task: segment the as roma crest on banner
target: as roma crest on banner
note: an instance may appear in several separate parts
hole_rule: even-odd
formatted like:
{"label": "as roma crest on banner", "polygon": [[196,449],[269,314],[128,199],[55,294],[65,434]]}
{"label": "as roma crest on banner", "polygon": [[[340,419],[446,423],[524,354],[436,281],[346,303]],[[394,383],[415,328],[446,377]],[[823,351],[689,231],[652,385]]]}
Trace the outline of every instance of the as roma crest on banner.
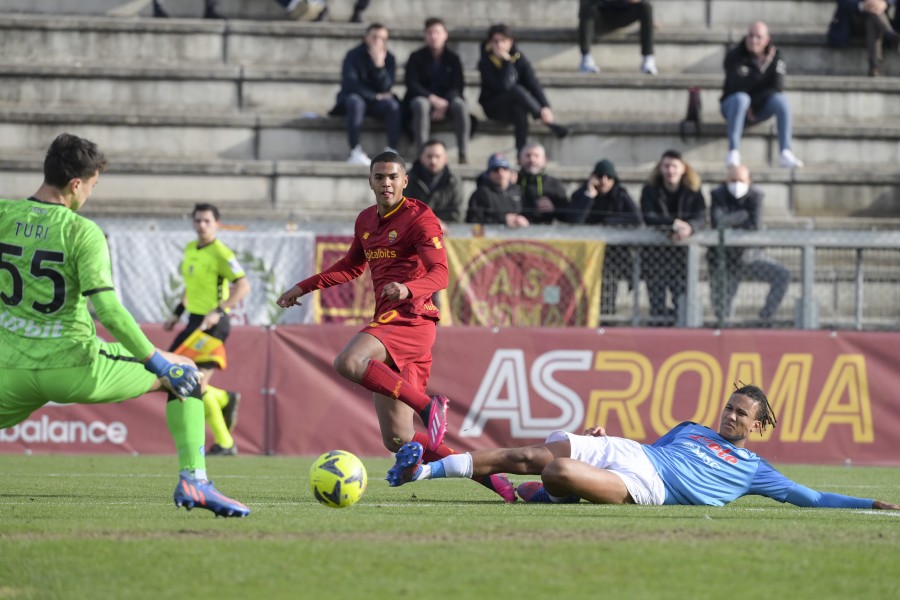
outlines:
{"label": "as roma crest on banner", "polygon": [[547,326],[577,326],[596,327],[599,323],[600,287],[605,245],[601,242],[562,241],[498,240],[475,238],[446,240],[450,271],[450,282],[445,297],[449,298],[449,310],[442,309],[442,321],[455,324],[498,327]]}

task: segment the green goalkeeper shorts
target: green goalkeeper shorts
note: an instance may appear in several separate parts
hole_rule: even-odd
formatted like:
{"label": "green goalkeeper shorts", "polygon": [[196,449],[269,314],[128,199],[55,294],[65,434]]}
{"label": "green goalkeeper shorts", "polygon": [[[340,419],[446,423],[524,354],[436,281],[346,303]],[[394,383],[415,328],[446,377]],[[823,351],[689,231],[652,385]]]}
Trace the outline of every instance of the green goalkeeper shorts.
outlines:
{"label": "green goalkeeper shorts", "polygon": [[91,363],[82,366],[42,370],[0,369],[0,429],[13,426],[25,420],[35,411],[49,402],[64,404],[90,404],[118,402],[139,396],[149,391],[157,378],[145,369],[141,361],[131,355],[121,344],[102,342],[97,355]]}

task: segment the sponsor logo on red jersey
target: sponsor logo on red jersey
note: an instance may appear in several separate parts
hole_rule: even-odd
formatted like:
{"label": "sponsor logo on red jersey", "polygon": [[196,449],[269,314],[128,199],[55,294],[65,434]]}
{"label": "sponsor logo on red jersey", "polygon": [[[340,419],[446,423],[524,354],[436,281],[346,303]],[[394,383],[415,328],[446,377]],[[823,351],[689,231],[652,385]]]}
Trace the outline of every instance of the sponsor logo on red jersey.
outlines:
{"label": "sponsor logo on red jersey", "polygon": [[397,257],[397,253],[395,250],[382,248],[377,248],[379,249],[367,250],[365,252],[366,260],[369,261],[380,259],[393,259]]}

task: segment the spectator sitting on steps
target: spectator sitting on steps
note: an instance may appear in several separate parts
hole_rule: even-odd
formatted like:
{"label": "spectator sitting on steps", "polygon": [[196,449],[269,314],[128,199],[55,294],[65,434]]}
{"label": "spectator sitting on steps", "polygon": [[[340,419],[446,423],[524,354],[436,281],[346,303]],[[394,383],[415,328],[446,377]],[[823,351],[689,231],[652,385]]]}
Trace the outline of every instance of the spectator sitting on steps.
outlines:
{"label": "spectator sitting on steps", "polygon": [[725,162],[727,167],[741,164],[739,146],[745,125],[763,122],[774,115],[776,119],[780,152],[780,166],[791,169],[802,167],[804,163],[796,157],[791,150],[792,134],[792,116],[787,97],[783,92],[786,64],[777,48],[772,44],[768,28],[765,23],[758,21],[752,24],[740,44],[728,52],[724,61],[725,78],[719,109],[726,120],[729,149]]}
{"label": "spectator sitting on steps", "polygon": [[408,183],[405,191],[406,195],[421,201],[428,205],[439,219],[443,232],[447,231],[447,222],[459,222],[462,208],[462,181],[449,169],[446,145],[439,140],[433,139],[426,142],[413,166],[408,173]]}
{"label": "spectator sitting on steps", "polygon": [[464,72],[459,55],[447,48],[448,33],[444,22],[437,18],[429,18],[425,23],[425,45],[410,55],[405,68],[405,80],[407,91],[404,100],[411,118],[411,129],[417,150],[421,151],[431,132],[431,123],[452,120],[460,164],[467,164],[467,151],[471,128],[468,106],[464,96]]}
{"label": "spectator sitting on steps", "polygon": [[[709,262],[710,286],[714,311],[720,320],[729,319],[733,313],[733,303],[740,281],[761,281],[769,284],[769,290],[764,305],[758,313],[763,325],[769,326],[784,297],[791,279],[790,271],[780,263],[767,255],[761,248],[724,247],[724,272],[720,274],[720,248],[715,246],[708,249],[707,256]],[[751,183],[750,173],[746,166],[729,167],[725,182],[712,191],[710,212],[712,227],[754,231],[762,229],[763,205],[764,192]]]}
{"label": "spectator sitting on steps", "polygon": [[529,222],[522,214],[522,205],[520,188],[513,183],[514,176],[509,161],[500,153],[491,156],[488,162],[488,174],[486,179],[480,178],[478,187],[469,200],[466,218],[466,223],[481,224],[503,224],[511,228],[521,228],[529,226]]}
{"label": "spectator sitting on steps", "polygon": [[549,102],[529,60],[516,46],[511,30],[506,24],[495,24],[489,28],[487,38],[482,48],[478,66],[481,77],[481,87],[479,102],[488,118],[503,123],[512,123],[515,131],[516,151],[520,151],[528,141],[529,131],[529,116],[541,120],[559,139],[568,135],[568,129],[557,123]]}
{"label": "spectator sitting on steps", "polygon": [[568,195],[564,184],[558,179],[546,173],[547,159],[545,148],[537,142],[530,142],[523,147],[519,155],[520,169],[518,179],[518,184],[522,191],[522,214],[533,224],[551,224],[555,218],[565,221],[568,214]]}
{"label": "spectator sitting on steps", "polygon": [[394,56],[387,48],[389,33],[387,27],[379,23],[373,23],[367,27],[363,42],[347,52],[343,61],[341,75],[341,87],[330,115],[344,115],[350,152],[347,163],[369,166],[371,160],[360,145],[361,131],[365,116],[374,116],[384,121],[386,125],[387,145],[384,151],[395,152],[401,133],[401,104],[391,90],[396,81],[396,64]]}
{"label": "spectator sitting on steps", "polygon": [[606,32],[624,27],[636,21],[640,21],[640,38],[642,58],[640,72],[651,75],[658,75],[653,48],[653,8],[648,0],[580,0],[578,20],[578,41],[582,57],[579,67],[579,72],[596,73],[600,72],[600,68],[592,58],[591,47],[596,29]]}
{"label": "spectator sitting on steps", "polygon": [[895,0],[837,0],[836,10],[827,34],[828,46],[835,48],[844,48],[850,45],[853,34],[864,30],[866,41],[869,68],[868,75],[872,77],[880,76],[883,43],[887,41],[889,47],[897,48],[899,35],[888,17],[888,10]]}

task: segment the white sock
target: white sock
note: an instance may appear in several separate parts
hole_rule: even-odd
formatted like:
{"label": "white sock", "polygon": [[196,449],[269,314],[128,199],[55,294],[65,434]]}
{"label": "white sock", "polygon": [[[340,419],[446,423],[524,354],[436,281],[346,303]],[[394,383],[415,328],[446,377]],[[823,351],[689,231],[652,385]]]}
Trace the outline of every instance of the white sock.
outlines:
{"label": "white sock", "polygon": [[191,470],[188,469],[180,471],[180,474],[184,476],[199,480],[207,480],[207,474],[205,469],[197,469]]}
{"label": "white sock", "polygon": [[454,454],[444,458],[439,461],[444,466],[445,477],[452,478],[471,478],[473,473],[473,460],[471,454],[467,453],[461,454]]}

